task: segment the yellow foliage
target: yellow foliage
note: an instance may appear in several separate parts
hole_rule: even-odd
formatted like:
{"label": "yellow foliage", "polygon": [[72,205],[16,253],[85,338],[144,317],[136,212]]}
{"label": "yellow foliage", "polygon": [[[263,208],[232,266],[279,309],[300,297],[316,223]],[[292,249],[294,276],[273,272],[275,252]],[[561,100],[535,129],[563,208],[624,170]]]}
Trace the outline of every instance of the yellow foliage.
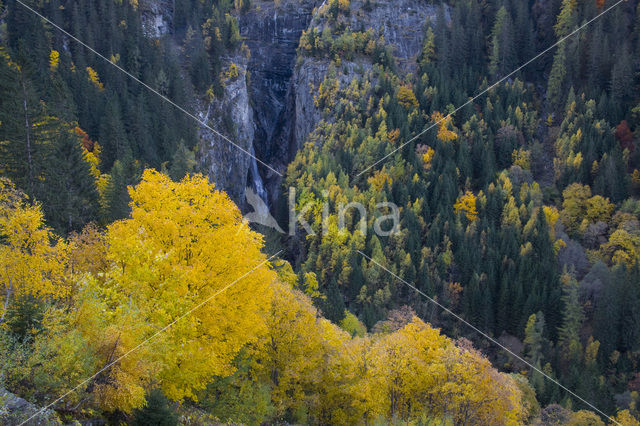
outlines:
{"label": "yellow foliage", "polygon": [[417,108],[419,104],[416,97],[414,93],[410,87],[406,85],[403,85],[399,87],[397,95],[398,99],[398,103],[407,109],[412,107]]}
{"label": "yellow foliage", "polygon": [[568,426],[605,426],[604,422],[600,418],[598,415],[590,411],[585,410],[581,410],[571,414],[569,421],[565,424]]}
{"label": "yellow foliage", "polygon": [[238,78],[239,74],[239,71],[237,66],[235,63],[231,63],[228,70],[225,74],[226,78],[229,79],[233,79],[231,80]]}
{"label": "yellow foliage", "polygon": [[435,150],[433,149],[434,148],[428,147],[426,152],[423,154],[422,158],[425,169],[430,169],[433,158],[435,154]]}
{"label": "yellow foliage", "polygon": [[553,242],[555,239],[555,226],[560,216],[558,209],[554,206],[543,206],[542,208],[545,216],[545,219],[548,225],[549,229],[549,234]]}
{"label": "yellow foliage", "polygon": [[555,226],[559,217],[559,212],[555,206],[543,206],[543,213],[544,211],[546,222],[552,230]]}
{"label": "yellow foliage", "polygon": [[432,113],[432,118],[438,126],[438,131],[437,135],[438,139],[444,142],[449,142],[457,139],[457,133],[449,129],[451,125],[452,115],[443,116],[440,112],[436,111]]}
{"label": "yellow foliage", "polygon": [[322,380],[322,367],[325,361],[325,355],[330,353],[343,342],[349,339],[349,335],[318,315],[309,298],[285,284],[278,283],[262,319],[267,328],[266,333],[257,343],[252,353],[253,367],[258,376],[273,386],[272,400],[279,414],[307,409],[318,409],[318,402],[312,391],[320,387]]}
{"label": "yellow foliage", "polygon": [[99,145],[96,143],[94,147],[94,151],[91,152],[84,150],[84,155],[85,161],[89,164],[91,173],[94,178],[98,181],[100,177],[100,171],[99,169],[100,161],[99,157],[100,149]]}
{"label": "yellow foliage", "polygon": [[[132,218],[116,222],[108,227],[106,235],[107,250],[106,259],[110,266],[101,279],[87,279],[78,295],[77,308],[67,313],[59,313],[74,327],[61,337],[78,334],[95,355],[98,365],[104,366],[111,360],[129,354],[103,373],[94,390],[95,398],[103,409],[129,411],[144,404],[145,389],[155,382],[170,399],[196,398],[196,391],[205,387],[214,376],[226,376],[233,373],[232,362],[242,347],[255,340],[265,327],[259,313],[269,301],[275,274],[265,266],[259,267],[265,256],[260,253],[262,237],[242,225],[240,211],[225,194],[215,190],[206,177],[200,175],[188,176],[178,183],[155,171],[145,170],[140,185],[130,189]],[[128,353],[147,339],[151,339],[134,352]]]}
{"label": "yellow foliage", "polygon": [[56,50],[51,50],[50,54],[49,63],[50,69],[53,73],[54,72],[56,71],[59,65],[59,52]]}
{"label": "yellow foliage", "polygon": [[7,310],[14,298],[25,295],[29,295],[41,298],[60,298],[66,296],[69,290],[64,278],[67,256],[67,247],[64,241],[57,239],[44,224],[44,218],[39,204],[30,205],[26,196],[15,188],[9,180],[0,177],[0,240],[0,275],[2,302],[0,306],[0,323],[1,325]]}
{"label": "yellow foliage", "polygon": [[97,88],[101,91],[105,89],[103,85],[100,81],[98,74],[93,68],[87,66],[86,70],[88,74],[88,78],[91,83]]}
{"label": "yellow foliage", "polygon": [[523,149],[518,150],[514,150],[512,154],[513,164],[518,166],[525,170],[530,170],[530,151]]}
{"label": "yellow foliage", "polygon": [[615,418],[615,423],[610,421],[609,425],[628,426],[640,426],[640,422],[633,417],[628,410],[623,410],[618,412]]}
{"label": "yellow foliage", "polygon": [[354,411],[359,414],[359,419],[374,419],[380,417],[388,419],[399,418],[405,420],[417,418],[427,406],[429,415],[436,418],[450,415],[456,424],[472,423],[482,425],[496,424],[496,420],[500,418],[500,424],[518,424],[524,412],[520,402],[521,392],[511,377],[499,373],[491,367],[490,363],[472,348],[458,346],[425,323],[414,317],[413,321],[394,333],[377,335],[373,338],[357,338],[348,344],[347,355],[340,359],[337,371],[350,371],[355,380],[349,388]]}
{"label": "yellow foliage", "polygon": [[619,229],[610,234],[609,241],[601,246],[601,253],[604,259],[611,264],[617,264],[624,263],[631,267],[635,262],[640,260],[640,237],[636,235],[631,234],[627,231],[623,229]]}
{"label": "yellow foliage", "polygon": [[471,191],[467,191],[459,197],[454,205],[454,209],[456,213],[464,212],[468,220],[472,221],[477,219],[476,197]]}
{"label": "yellow foliage", "polygon": [[95,224],[90,223],[79,233],[73,233],[68,237],[69,251],[69,265],[71,272],[75,274],[90,273],[94,275],[105,272],[108,265],[106,258],[108,249],[104,233],[100,231]]}
{"label": "yellow foliage", "polygon": [[390,175],[389,175],[384,168],[383,170],[377,170],[372,177],[368,177],[368,182],[374,189],[374,190],[378,192],[384,189],[385,185],[391,186],[393,181]]}
{"label": "yellow foliage", "polygon": [[608,198],[605,198],[599,195],[591,196],[591,191],[589,186],[575,183],[568,186],[563,192],[563,209],[561,213],[562,220],[564,224],[570,231],[575,232],[583,228],[590,223],[594,223],[600,221],[607,223],[611,220],[611,216],[615,208]]}

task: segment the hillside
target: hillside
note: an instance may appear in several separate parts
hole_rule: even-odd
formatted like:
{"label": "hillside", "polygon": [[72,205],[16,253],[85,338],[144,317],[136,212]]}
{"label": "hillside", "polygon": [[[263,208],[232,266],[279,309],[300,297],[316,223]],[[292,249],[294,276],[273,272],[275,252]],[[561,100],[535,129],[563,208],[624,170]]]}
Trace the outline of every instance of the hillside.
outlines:
{"label": "hillside", "polygon": [[640,131],[640,3],[636,0],[396,0],[96,0],[0,0],[0,267],[0,390],[0,423],[85,421],[136,424],[291,423],[550,424],[638,424],[640,396]]}

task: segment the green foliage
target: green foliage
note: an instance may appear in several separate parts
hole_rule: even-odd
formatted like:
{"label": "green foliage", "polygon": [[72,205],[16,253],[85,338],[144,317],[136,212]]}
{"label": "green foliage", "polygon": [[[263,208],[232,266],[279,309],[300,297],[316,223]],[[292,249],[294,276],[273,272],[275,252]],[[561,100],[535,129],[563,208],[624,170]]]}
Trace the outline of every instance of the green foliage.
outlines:
{"label": "green foliage", "polygon": [[352,336],[363,337],[367,331],[366,327],[356,316],[349,312],[346,312],[344,317],[340,323],[340,327]]}
{"label": "green foliage", "polygon": [[[358,249],[488,333],[522,340],[525,357],[537,368],[525,372],[531,387],[514,375],[529,421],[537,416],[540,404],[560,403],[584,408],[544,378],[539,369],[609,412],[624,403],[636,415],[635,399],[620,396],[636,386],[640,346],[640,209],[636,200],[640,187],[640,150],[635,146],[640,123],[634,68],[639,50],[638,20],[626,3],[571,39],[449,117],[448,113],[594,16],[607,2],[564,0],[545,7],[529,2],[456,1],[437,6],[437,16],[427,24],[414,74],[404,74],[380,29],[352,26],[378,4],[328,0],[299,38],[298,59],[326,62],[328,70],[311,89],[322,120],[288,167],[283,183],[296,189],[299,205],[312,202],[306,218],[317,234],[289,236],[276,244],[288,248],[295,270],[288,270],[286,282],[311,297],[322,314],[346,331],[331,328],[301,295],[282,297],[295,305],[285,315],[274,309],[267,317],[277,349],[261,340],[250,342],[227,376],[212,379],[197,402],[220,421],[349,423],[357,404],[380,389],[357,389],[358,378],[344,379],[354,386],[346,393],[325,366],[354,366],[337,356],[337,341],[366,342],[368,329],[388,332],[387,343],[408,323],[406,312],[416,312],[452,337],[476,338],[358,253]],[[197,129],[191,119],[127,79],[13,2],[7,3],[0,53],[0,172],[42,205],[48,225],[61,234],[77,231],[94,219],[106,224],[131,215],[128,187],[138,183],[144,166],[162,168],[177,182],[196,168]],[[242,46],[237,14],[250,11],[247,0],[188,0],[175,2],[171,34],[156,40],[144,37],[138,2],[61,0],[37,3],[40,11],[178,104],[189,105],[195,97],[221,98],[225,79],[240,78],[238,67],[223,59]],[[0,377],[19,394],[39,400],[60,391],[82,372],[95,371],[111,340],[96,350],[82,335],[51,329],[47,339],[41,336],[43,303],[23,296],[12,301],[2,327]],[[175,423],[175,416],[162,395],[152,390],[147,405],[132,417],[139,424]],[[398,229],[390,235],[375,235],[378,203],[393,202],[402,212]],[[551,409],[540,418],[563,417],[565,422],[599,424],[590,413]],[[101,250],[82,245],[87,257],[74,265],[96,264],[91,274],[103,273],[111,261],[94,261]],[[438,120],[442,122],[361,176],[356,175]],[[365,213],[350,208],[341,218],[337,210],[351,201],[362,203]],[[306,337],[302,345],[286,337],[287,325]],[[390,419],[382,409],[357,420]],[[61,348],[79,357],[56,364]],[[388,346],[380,344],[378,355],[396,361]],[[327,199],[330,214],[323,219],[321,202]],[[157,268],[141,269],[141,282]],[[87,296],[96,308],[107,302]],[[80,403],[90,390],[79,394],[71,404]],[[409,409],[395,407],[388,412],[407,414]],[[313,325],[317,337],[305,333]]]}
{"label": "green foliage", "polygon": [[163,426],[178,426],[178,416],[176,412],[173,408],[170,402],[162,392],[160,389],[152,389],[147,396],[146,405],[142,408],[135,411],[132,415],[132,419],[131,424],[137,426],[150,426],[154,425]]}

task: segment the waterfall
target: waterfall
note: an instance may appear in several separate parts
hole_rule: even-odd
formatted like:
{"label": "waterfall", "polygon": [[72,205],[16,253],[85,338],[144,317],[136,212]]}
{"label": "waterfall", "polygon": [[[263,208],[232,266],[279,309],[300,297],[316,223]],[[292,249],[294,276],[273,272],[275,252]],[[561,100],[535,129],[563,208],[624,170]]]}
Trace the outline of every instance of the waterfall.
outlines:
{"label": "waterfall", "polygon": [[255,151],[253,144],[251,148],[252,160],[250,170],[251,180],[252,186],[257,195],[266,203],[268,202],[267,192],[260,175],[258,171],[257,160],[256,162]]}

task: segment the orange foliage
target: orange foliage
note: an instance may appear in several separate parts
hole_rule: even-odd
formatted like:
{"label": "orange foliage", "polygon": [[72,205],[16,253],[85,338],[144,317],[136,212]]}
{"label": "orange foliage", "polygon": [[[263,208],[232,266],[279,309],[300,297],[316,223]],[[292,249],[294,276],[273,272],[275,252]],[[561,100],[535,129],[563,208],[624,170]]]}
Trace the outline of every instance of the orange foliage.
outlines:
{"label": "orange foliage", "polygon": [[615,136],[621,145],[623,149],[628,149],[633,152],[635,146],[633,142],[634,135],[629,128],[626,120],[622,120],[616,127]]}
{"label": "orange foliage", "polygon": [[94,141],[90,139],[88,134],[82,129],[77,126],[74,128],[74,132],[80,137],[83,147],[89,152],[93,152],[95,141]]}
{"label": "orange foliage", "polygon": [[394,129],[388,133],[388,137],[389,141],[391,144],[395,144],[399,137],[400,132],[399,129]]}

